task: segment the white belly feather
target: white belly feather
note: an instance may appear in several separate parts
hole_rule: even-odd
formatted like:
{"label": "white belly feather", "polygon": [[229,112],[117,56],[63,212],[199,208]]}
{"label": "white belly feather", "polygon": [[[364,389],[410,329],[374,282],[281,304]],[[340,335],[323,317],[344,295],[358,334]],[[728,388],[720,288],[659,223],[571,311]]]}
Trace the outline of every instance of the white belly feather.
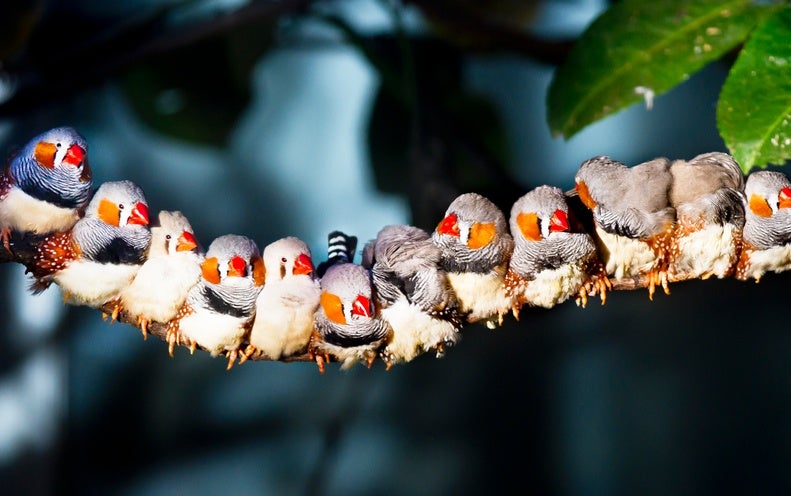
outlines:
{"label": "white belly feather", "polygon": [[140,316],[156,322],[166,322],[172,319],[184,302],[188,292],[200,280],[201,270],[194,254],[184,253],[150,259],[143,264],[137,273],[133,282],[120,293],[122,307],[133,315]]}
{"label": "white belly feather", "polygon": [[448,279],[458,299],[463,312],[470,312],[468,320],[472,322],[497,318],[510,312],[514,301],[506,295],[506,289],[504,283],[504,270],[485,274],[475,273],[448,273]]}
{"label": "white belly feather", "polygon": [[74,209],[59,207],[51,203],[33,198],[18,188],[11,188],[4,200],[0,204],[0,227],[10,227],[13,231],[24,232],[32,232],[38,234],[60,231],[65,231],[71,228],[79,218]]}
{"label": "white belly feather", "polygon": [[678,240],[678,255],[674,261],[672,270],[677,273],[685,273],[693,277],[698,277],[708,272],[722,279],[728,272],[737,257],[734,235],[734,226],[709,225],[700,230],[692,232]]}
{"label": "white belly feather", "polygon": [[182,318],[179,323],[179,329],[182,336],[194,341],[199,345],[207,349],[214,357],[226,351],[238,349],[243,340],[246,333],[244,325],[248,319],[207,311],[196,310],[195,312]]}
{"label": "white belly feather", "polygon": [[587,276],[580,266],[572,264],[565,264],[557,269],[541,271],[535,278],[527,283],[523,292],[523,296],[529,305],[546,308],[550,308],[565,301],[572,295],[577,295],[581,286],[585,283]]}
{"label": "white belly feather", "polygon": [[300,352],[306,348],[313,330],[314,314],[319,305],[320,291],[318,284],[306,277],[304,280],[279,281],[265,284],[257,300],[256,315],[249,339],[250,343],[270,359],[274,360]]}
{"label": "white belly feather", "polygon": [[99,307],[117,296],[122,289],[130,284],[140,266],[123,264],[102,264],[81,259],[73,261],[65,268],[55,274],[53,279],[64,292],[67,298],[67,303],[95,307]]}
{"label": "white belly feather", "polygon": [[381,318],[389,323],[393,331],[384,352],[393,363],[410,361],[420,354],[435,349],[439,344],[452,345],[460,340],[461,334],[451,323],[437,318],[432,317],[401,297],[393,305],[381,310]]}
{"label": "white belly feather", "polygon": [[602,250],[601,256],[606,266],[607,273],[617,279],[621,279],[646,273],[654,267],[655,261],[655,254],[648,244],[642,241],[612,234],[596,226],[596,233],[606,249]]}
{"label": "white belly feather", "polygon": [[749,262],[745,271],[745,277],[759,279],[767,272],[772,272],[779,273],[791,269],[791,244],[781,245],[764,250],[756,250],[750,253]]}

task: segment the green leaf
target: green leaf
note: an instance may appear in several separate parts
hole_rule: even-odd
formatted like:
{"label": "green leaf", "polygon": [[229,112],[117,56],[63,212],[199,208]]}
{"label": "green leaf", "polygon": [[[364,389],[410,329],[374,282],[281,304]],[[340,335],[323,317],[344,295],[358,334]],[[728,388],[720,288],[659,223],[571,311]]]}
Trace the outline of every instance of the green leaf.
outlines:
{"label": "green leaf", "polygon": [[738,57],[722,89],[717,110],[717,123],[719,131],[732,154],[746,174],[752,167],[764,167],[769,164],[782,165],[791,157],[791,8],[786,8],[776,13],[755,30]]}
{"label": "green leaf", "polygon": [[576,43],[565,63],[557,69],[548,93],[548,118],[552,133],[570,137],[588,125],[606,116],[648,97],[662,94],[681,82],[710,62],[717,59],[744,40],[755,26],[779,6],[774,4],[757,4],[752,0],[716,0],[647,2],[643,0],[626,0],[614,4],[590,25]]}

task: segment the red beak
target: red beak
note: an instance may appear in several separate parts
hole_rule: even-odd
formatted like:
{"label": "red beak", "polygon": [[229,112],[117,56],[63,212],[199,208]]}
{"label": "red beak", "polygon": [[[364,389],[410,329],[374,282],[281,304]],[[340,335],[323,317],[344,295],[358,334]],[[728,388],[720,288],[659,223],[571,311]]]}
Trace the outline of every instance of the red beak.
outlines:
{"label": "red beak", "polygon": [[437,231],[441,234],[445,234],[458,237],[460,233],[457,221],[457,217],[456,214],[450,214],[444,218],[437,227]]}
{"label": "red beak", "polygon": [[370,310],[371,306],[368,298],[362,295],[358,295],[358,296],[353,303],[351,314],[366,317],[370,317]]}
{"label": "red beak", "polygon": [[229,261],[228,266],[228,271],[227,275],[229,276],[244,277],[245,275],[246,262],[239,256],[235,256]]}
{"label": "red beak", "polygon": [[139,201],[135,206],[127,222],[128,224],[147,225],[149,224],[149,213],[147,205]]}
{"label": "red beak", "polygon": [[778,208],[787,208],[791,207],[791,188],[785,187],[780,190],[778,197]]}
{"label": "red beak", "polygon": [[567,214],[563,211],[559,209],[555,211],[550,220],[550,232],[560,232],[567,231],[569,228]]}
{"label": "red beak", "polygon": [[192,250],[197,247],[197,242],[193,234],[185,230],[178,239],[176,247],[176,252],[187,251]]}
{"label": "red beak", "polygon": [[311,258],[305,254],[300,254],[296,259],[294,263],[293,272],[294,275],[308,275],[312,273],[314,269]]}
{"label": "red beak", "polygon": [[62,162],[74,166],[78,166],[83,162],[85,154],[85,150],[77,144],[73,144],[68,150]]}

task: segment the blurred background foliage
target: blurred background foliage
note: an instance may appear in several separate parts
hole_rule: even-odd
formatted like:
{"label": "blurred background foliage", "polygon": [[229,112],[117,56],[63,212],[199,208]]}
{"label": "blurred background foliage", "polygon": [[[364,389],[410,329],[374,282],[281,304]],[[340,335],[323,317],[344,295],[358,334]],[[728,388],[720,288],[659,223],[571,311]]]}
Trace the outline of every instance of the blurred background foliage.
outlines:
{"label": "blurred background foliage", "polygon": [[[727,491],[776,495],[791,490],[791,336],[786,327],[787,275],[767,276],[759,285],[727,281],[689,281],[651,302],[643,291],[620,292],[584,310],[567,303],[551,310],[529,309],[497,331],[470,325],[459,345],[440,361],[428,355],[386,372],[380,365],[343,372],[332,367],[321,377],[312,363],[249,363],[226,373],[222,361],[183,352],[170,359],[161,340],[143,340],[133,327],[103,322],[97,312],[63,305],[56,288],[32,298],[20,266],[0,266],[2,326],[0,357],[0,483],[9,494],[409,494],[475,494],[510,491],[531,494],[703,494]],[[581,50],[596,48],[595,18],[636,3],[581,0],[516,2],[341,0],[129,0],[117,3],[80,0],[4,1],[0,9],[0,141],[6,154],[43,129],[69,123],[85,134],[96,181],[132,179],[144,188],[152,209],[181,209],[190,219],[202,244],[224,233],[248,234],[263,246],[285,234],[306,239],[317,262],[324,258],[327,233],[340,228],[367,242],[387,223],[408,223],[432,230],[455,195],[470,190],[487,195],[508,214],[514,200],[540,183],[569,189],[580,161],[604,153],[631,165],[660,155],[675,159],[728,148],[717,128],[719,94],[736,58],[733,51],[706,60],[675,83],[657,91],[651,109],[629,102],[563,138],[553,136],[546,101],[563,74],[589,84],[572,66]],[[556,91],[558,101],[571,106],[580,100]],[[783,32],[782,10],[769,28]]]}

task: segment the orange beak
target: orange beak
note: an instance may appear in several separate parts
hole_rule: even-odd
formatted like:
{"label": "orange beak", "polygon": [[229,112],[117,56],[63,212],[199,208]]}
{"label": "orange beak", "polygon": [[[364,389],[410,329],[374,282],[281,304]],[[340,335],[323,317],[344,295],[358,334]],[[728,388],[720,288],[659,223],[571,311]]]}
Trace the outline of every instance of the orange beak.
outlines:
{"label": "orange beak", "polygon": [[785,187],[780,190],[778,197],[778,208],[782,209],[783,208],[787,208],[791,207],[791,188]]}
{"label": "orange beak", "polygon": [[305,254],[300,254],[294,262],[293,273],[295,275],[308,275],[312,273],[314,269],[311,258]]}
{"label": "orange beak", "polygon": [[178,239],[176,246],[176,252],[191,251],[197,247],[197,242],[193,234],[185,230]]}
{"label": "orange beak", "polygon": [[62,162],[76,167],[80,165],[83,161],[86,153],[84,149],[78,145],[74,144],[68,149],[66,154]]}
{"label": "orange beak", "polygon": [[356,315],[366,317],[370,317],[370,309],[371,307],[369,299],[363,295],[358,295],[358,296],[353,303],[352,309],[351,311],[352,315]]}
{"label": "orange beak", "polygon": [[148,225],[149,223],[149,213],[147,205],[139,201],[135,206],[128,220],[127,224]]}
{"label": "orange beak", "polygon": [[560,232],[567,231],[569,228],[567,214],[563,211],[559,209],[554,212],[554,213],[550,219],[550,226],[549,228],[551,232]]}
{"label": "orange beak", "polygon": [[245,276],[246,262],[240,256],[236,256],[229,260],[228,265],[228,269],[227,276],[243,277]]}

